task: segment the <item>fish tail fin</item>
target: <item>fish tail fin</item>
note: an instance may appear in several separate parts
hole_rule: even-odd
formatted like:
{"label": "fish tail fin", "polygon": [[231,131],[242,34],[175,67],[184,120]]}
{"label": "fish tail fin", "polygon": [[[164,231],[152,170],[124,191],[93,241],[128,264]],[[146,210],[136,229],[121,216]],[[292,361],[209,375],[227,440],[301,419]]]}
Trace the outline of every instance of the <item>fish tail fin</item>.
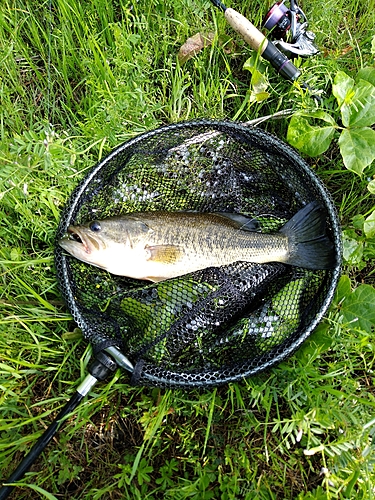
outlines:
{"label": "fish tail fin", "polygon": [[326,235],[325,230],[326,212],[318,202],[314,201],[305,206],[298,212],[281,228],[280,232],[284,234],[288,237],[289,245],[289,256],[286,263],[294,266],[303,267],[309,269],[329,269],[335,267],[336,261],[336,257],[334,245]]}

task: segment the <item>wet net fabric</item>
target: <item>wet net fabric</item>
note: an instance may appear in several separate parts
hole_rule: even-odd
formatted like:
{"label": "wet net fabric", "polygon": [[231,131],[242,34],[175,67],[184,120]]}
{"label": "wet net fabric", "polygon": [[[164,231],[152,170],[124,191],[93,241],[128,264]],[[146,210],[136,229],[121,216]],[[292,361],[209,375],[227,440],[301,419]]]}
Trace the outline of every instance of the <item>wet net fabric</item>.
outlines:
{"label": "wet net fabric", "polygon": [[73,193],[61,217],[57,238],[61,237],[69,225],[131,212],[155,210],[241,213],[256,220],[259,230],[267,233],[276,231],[307,203],[316,200],[327,210],[327,231],[337,250],[337,267],[328,271],[314,271],[292,267],[278,263],[254,264],[240,262],[219,268],[209,268],[174,279],[156,283],[115,276],[68,255],[56,244],[56,266],[62,293],[75,320],[96,351],[116,344],[135,366],[131,381],[136,384],[159,386],[204,386],[224,383],[254,374],[271,366],[293,353],[317,325],[331,302],[340,272],[340,230],[333,205],[322,183],[295,152],[276,138],[258,129],[251,129],[231,123],[201,121],[182,123],[161,128],[137,137],[116,149],[90,172]]}

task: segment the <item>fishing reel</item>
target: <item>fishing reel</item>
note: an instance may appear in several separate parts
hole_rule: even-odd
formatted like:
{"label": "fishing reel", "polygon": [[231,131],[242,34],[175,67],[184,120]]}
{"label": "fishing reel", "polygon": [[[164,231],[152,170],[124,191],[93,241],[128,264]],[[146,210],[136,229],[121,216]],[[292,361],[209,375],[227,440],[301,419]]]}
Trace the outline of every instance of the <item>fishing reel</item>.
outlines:
{"label": "fishing reel", "polygon": [[316,55],[319,51],[314,42],[315,38],[315,34],[307,30],[308,24],[306,16],[302,10],[298,5],[296,0],[290,0],[290,9],[285,4],[285,0],[274,4],[264,18],[263,25],[267,30],[272,30],[272,37],[276,39],[273,43],[281,51],[291,58],[299,56],[306,57]]}

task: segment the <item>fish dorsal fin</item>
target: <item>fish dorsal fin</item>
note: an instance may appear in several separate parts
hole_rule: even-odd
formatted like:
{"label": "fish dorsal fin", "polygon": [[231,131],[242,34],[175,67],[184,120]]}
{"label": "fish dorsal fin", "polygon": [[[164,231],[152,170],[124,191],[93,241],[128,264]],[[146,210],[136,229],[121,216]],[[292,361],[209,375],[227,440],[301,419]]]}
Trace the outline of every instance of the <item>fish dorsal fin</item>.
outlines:
{"label": "fish dorsal fin", "polygon": [[215,212],[215,215],[225,218],[231,221],[234,225],[238,227],[238,229],[250,231],[252,232],[259,231],[259,222],[255,219],[251,219],[243,215],[236,213],[219,212]]}
{"label": "fish dorsal fin", "polygon": [[180,247],[175,245],[169,244],[163,245],[155,245],[149,246],[148,244],[145,248],[147,256],[148,261],[158,262],[166,264],[173,264],[179,261],[182,257],[183,253]]}

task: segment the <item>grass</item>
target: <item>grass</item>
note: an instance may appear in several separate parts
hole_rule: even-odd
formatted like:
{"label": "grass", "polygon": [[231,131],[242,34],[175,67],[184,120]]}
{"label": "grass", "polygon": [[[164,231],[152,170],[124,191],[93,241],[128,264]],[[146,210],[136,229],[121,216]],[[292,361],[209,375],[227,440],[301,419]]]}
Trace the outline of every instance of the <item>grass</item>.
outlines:
{"label": "grass", "polygon": [[[265,72],[270,98],[260,102],[249,101],[250,73],[242,68],[252,51],[231,31],[221,13],[205,1],[59,0],[52,1],[4,0],[0,14],[0,88],[2,103],[0,110],[0,310],[0,457],[2,477],[6,478],[84,376],[92,351],[77,331],[57,289],[53,259],[54,237],[62,205],[86,171],[115,146],[139,133],[167,123],[199,117],[247,120],[288,108],[313,106],[311,98],[301,89],[281,80],[268,65]],[[339,291],[326,319],[293,357],[265,374],[210,391],[157,390],[130,387],[127,375],[118,371],[113,379],[98,386],[70,418],[65,429],[41,456],[14,495],[19,499],[43,498],[102,499],[293,499],[298,500],[359,499],[368,500],[375,497],[375,462],[374,323],[367,329],[349,320]],[[302,5],[323,52],[310,60],[299,61],[305,81],[323,93],[323,107],[331,107],[330,87],[337,70],[355,73],[361,66],[373,65],[374,7],[370,1],[315,0]],[[350,277],[353,290],[364,284],[374,290],[373,248],[355,225],[356,216],[369,214],[375,207],[373,196],[367,191],[368,179],[374,176],[374,168],[369,166],[363,179],[344,169],[338,150],[334,147],[311,164],[331,191],[345,230],[353,230],[366,250],[362,261],[346,260],[343,273]],[[176,56],[180,46],[194,33],[214,31],[213,44],[181,67]],[[259,26],[266,8],[263,1],[231,3]],[[288,120],[267,121],[261,126],[285,139]],[[369,317],[374,303],[367,303]]]}

